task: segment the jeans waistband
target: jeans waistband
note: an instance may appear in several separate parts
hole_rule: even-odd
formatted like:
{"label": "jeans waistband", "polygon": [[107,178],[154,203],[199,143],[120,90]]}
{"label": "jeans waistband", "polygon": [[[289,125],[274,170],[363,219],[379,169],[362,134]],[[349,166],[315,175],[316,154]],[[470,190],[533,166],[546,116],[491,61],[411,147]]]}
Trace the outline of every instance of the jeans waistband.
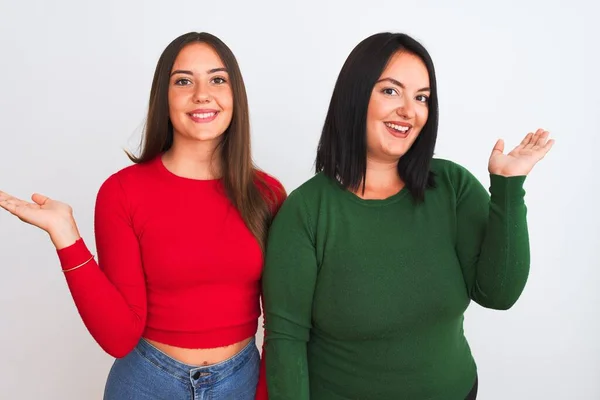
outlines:
{"label": "jeans waistband", "polygon": [[190,382],[195,386],[201,384],[214,384],[234,374],[238,370],[252,357],[255,344],[255,338],[252,338],[250,342],[239,352],[233,356],[221,362],[206,366],[194,366],[183,363],[169,356],[142,338],[139,342],[135,349],[139,354],[160,369],[178,379],[184,382]]}

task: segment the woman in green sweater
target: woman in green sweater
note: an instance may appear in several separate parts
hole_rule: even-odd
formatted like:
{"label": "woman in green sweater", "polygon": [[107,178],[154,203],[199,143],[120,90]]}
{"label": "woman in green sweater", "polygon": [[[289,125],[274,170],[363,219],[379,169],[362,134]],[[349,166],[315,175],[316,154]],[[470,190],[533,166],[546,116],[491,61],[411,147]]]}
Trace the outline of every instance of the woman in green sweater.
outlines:
{"label": "woman in green sweater", "polygon": [[339,400],[343,399],[410,400],[442,400],[475,399],[477,391],[477,369],[463,332],[463,315],[471,300],[487,308],[506,310],[516,302],[525,286],[529,269],[529,245],[523,184],[529,171],[553,146],[544,129],[526,135],[520,145],[505,155],[503,141],[496,142],[489,161],[490,195],[469,171],[451,161],[433,158],[438,122],[438,102],[434,67],[428,52],[415,40],[404,34],[381,33],[365,39],[351,52],[338,77],[320,140],[316,160],[317,174],[292,192],[280,210],[270,230],[263,280],[265,306],[267,379],[270,399]]}

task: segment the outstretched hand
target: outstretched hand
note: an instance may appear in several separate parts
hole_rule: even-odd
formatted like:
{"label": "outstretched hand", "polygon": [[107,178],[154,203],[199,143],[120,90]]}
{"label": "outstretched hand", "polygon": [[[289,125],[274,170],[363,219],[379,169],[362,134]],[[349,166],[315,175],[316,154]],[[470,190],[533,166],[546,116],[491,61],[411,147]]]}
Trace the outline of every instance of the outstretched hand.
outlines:
{"label": "outstretched hand", "polygon": [[528,133],[520,144],[507,154],[504,154],[504,142],[502,139],[498,140],[493,150],[490,158],[488,167],[489,173],[507,177],[528,175],[537,162],[541,160],[549,151],[552,147],[554,143],[553,139],[548,140],[549,132],[539,128],[535,133]]}
{"label": "outstretched hand", "polygon": [[63,248],[75,242],[79,237],[79,233],[74,220],[71,207],[67,204],[51,199],[46,196],[37,193],[32,195],[32,202],[28,202],[17,198],[4,192],[0,191],[0,206],[23,221],[46,231],[57,248]]}

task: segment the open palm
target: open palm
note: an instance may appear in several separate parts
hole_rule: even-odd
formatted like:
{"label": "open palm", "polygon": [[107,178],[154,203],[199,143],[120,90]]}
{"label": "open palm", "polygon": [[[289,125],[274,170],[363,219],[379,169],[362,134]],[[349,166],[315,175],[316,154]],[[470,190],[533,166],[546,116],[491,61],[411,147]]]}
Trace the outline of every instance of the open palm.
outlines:
{"label": "open palm", "polygon": [[554,143],[553,139],[548,140],[549,132],[539,128],[535,133],[528,133],[520,144],[507,154],[503,154],[504,148],[504,141],[499,139],[494,148],[490,157],[488,169],[491,174],[499,175],[508,177],[528,175],[537,162],[541,160],[548,152],[552,147]]}
{"label": "open palm", "polygon": [[40,194],[34,194],[32,197],[33,202],[28,202],[17,198],[1,191],[0,192],[0,206],[19,218],[25,222],[40,228],[51,234],[54,230],[59,229],[59,225],[72,221],[72,210],[70,206],[59,201],[53,200]]}

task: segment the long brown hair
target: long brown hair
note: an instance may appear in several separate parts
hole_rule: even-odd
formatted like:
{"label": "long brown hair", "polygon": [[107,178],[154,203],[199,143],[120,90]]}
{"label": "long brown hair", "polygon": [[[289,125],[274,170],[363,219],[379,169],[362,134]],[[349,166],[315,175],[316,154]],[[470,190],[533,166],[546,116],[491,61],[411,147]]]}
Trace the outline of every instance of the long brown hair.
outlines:
{"label": "long brown hair", "polygon": [[[217,53],[227,69],[232,90],[234,103],[232,120],[219,144],[221,167],[223,175],[223,182],[228,198],[237,209],[248,228],[255,237],[264,251],[266,244],[267,233],[273,214],[273,205],[278,199],[259,174],[251,156],[250,129],[247,95],[243,79],[236,59],[229,47],[218,38],[208,33],[189,32],[176,38],[163,51],[156,66],[150,94],[148,114],[141,145],[142,149],[139,158],[127,152],[128,157],[135,163],[142,163],[153,159],[170,148],[173,143],[173,128],[169,115],[168,92],[171,70],[178,54],[188,44],[198,42],[209,44]],[[262,192],[257,185],[264,186]]]}

